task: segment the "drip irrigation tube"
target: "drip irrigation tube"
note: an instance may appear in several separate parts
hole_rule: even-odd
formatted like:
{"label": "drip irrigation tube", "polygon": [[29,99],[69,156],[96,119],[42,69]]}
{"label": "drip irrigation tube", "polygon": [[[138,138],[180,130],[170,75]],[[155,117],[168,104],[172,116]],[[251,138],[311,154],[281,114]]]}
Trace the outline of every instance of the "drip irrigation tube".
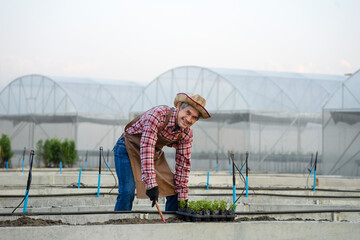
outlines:
{"label": "drip irrigation tube", "polygon": [[[39,212],[17,213],[0,213],[0,217],[7,216],[41,216],[62,215],[83,215],[118,214],[138,214],[136,213],[145,214],[158,214],[157,210],[135,210],[133,211],[94,211],[72,212]],[[269,215],[280,214],[284,215],[289,214],[296,214],[319,213],[329,213],[352,212],[360,212],[360,209],[319,209],[317,210],[298,210],[276,211],[263,211],[235,212],[236,216],[247,215]],[[163,211],[162,214],[176,214],[176,211]]]}
{"label": "drip irrigation tube", "polygon": [[[324,195],[296,195],[284,194],[258,193],[249,193],[249,197],[250,195],[255,196],[268,196],[285,197],[289,197],[308,198],[359,198],[360,200],[360,195],[358,196],[342,196]],[[230,193],[209,193],[205,194],[189,194],[189,196],[232,196],[232,194]]]}
{"label": "drip irrigation tube", "polygon": [[[311,188],[283,188],[277,187],[279,188],[269,187],[251,187],[252,190],[257,190],[257,191],[261,190],[272,191],[310,191],[313,189]],[[360,193],[360,190],[356,190],[338,189],[334,189],[318,188],[317,191],[321,191],[338,192],[356,192]],[[232,187],[221,187],[215,186],[210,188],[213,190],[232,190]],[[191,186],[188,188],[193,189],[204,189],[204,186]],[[236,189],[242,189],[244,188],[238,187]],[[90,187],[93,188],[95,187]]]}
{"label": "drip irrigation tube", "polygon": [[[260,190],[269,191],[310,191],[313,189],[311,188],[296,188],[270,187],[251,187],[251,190],[262,191]],[[315,189],[318,191],[339,192],[349,192],[360,193],[360,190],[342,189],[334,189],[320,188]],[[234,187],[218,186],[210,186],[209,184],[209,190],[232,190],[233,188]],[[77,184],[76,187],[74,182],[74,185],[64,186],[47,185],[43,185],[44,187],[55,188],[69,189],[70,188],[77,188]],[[202,186],[189,186],[189,189],[206,189],[206,185]],[[82,189],[86,189],[86,188],[90,189],[97,188],[97,186],[93,186],[87,185],[89,186],[81,186]],[[115,188],[112,186],[101,186],[102,189],[107,188]],[[236,190],[241,190],[244,188],[242,187],[237,187]]]}
{"label": "drip irrigation tube", "polygon": [[[360,195],[358,196],[347,196],[325,195],[301,195],[283,194],[261,193],[249,193],[249,196],[267,196],[284,197],[305,198],[342,198],[344,199],[349,198],[353,199],[355,198],[359,198],[360,200]],[[97,195],[97,191],[93,193],[79,193],[57,194],[44,194],[46,195],[38,194],[30,195],[28,196],[34,198],[43,197],[57,197],[88,196],[92,196]],[[189,196],[232,196],[232,193],[197,193],[191,194],[190,192]],[[23,197],[23,195],[0,195],[0,198],[16,198]],[[99,194],[103,196],[108,195],[112,195],[116,196],[119,194],[115,193],[110,193],[104,192]],[[237,196],[239,195],[241,194],[237,194]]]}

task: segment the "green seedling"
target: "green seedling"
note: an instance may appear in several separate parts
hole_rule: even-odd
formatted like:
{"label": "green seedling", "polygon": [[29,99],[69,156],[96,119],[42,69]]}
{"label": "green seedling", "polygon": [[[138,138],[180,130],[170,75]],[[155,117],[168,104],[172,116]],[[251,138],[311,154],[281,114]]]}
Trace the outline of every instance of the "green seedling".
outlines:
{"label": "green seedling", "polygon": [[220,203],[220,209],[221,211],[225,211],[227,208],[227,202],[225,200],[221,200]]}
{"label": "green seedling", "polygon": [[179,203],[180,210],[181,209],[185,209],[187,204],[187,202],[185,200],[181,199]]}
{"label": "green seedling", "polygon": [[234,204],[231,204],[229,208],[230,211],[235,211],[236,210],[236,206],[238,205]]}
{"label": "green seedling", "polygon": [[215,200],[214,201],[212,204],[211,209],[212,211],[216,211],[219,210],[219,201]]}
{"label": "green seedling", "polygon": [[204,211],[208,211],[211,210],[212,202],[210,201],[205,201],[204,204],[203,209]]}

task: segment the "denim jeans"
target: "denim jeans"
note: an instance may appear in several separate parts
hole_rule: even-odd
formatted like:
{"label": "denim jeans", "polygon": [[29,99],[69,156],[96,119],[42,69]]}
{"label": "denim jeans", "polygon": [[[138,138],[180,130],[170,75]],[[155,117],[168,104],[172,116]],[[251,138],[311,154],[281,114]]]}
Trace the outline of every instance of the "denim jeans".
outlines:
{"label": "denim jeans", "polygon": [[[129,157],[126,149],[125,142],[123,134],[118,140],[114,148],[114,153],[115,167],[118,179],[118,192],[119,192],[115,206],[114,211],[128,211],[132,210],[132,207],[135,194],[135,183],[134,179],[131,165]],[[178,207],[177,195],[174,195],[166,197],[165,211],[177,211]]]}

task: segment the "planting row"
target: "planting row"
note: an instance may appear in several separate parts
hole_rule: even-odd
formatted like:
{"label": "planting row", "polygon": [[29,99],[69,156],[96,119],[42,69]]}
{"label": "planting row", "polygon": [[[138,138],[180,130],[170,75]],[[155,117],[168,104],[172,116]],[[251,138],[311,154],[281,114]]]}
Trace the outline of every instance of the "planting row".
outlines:
{"label": "planting row", "polygon": [[236,204],[229,204],[224,200],[219,201],[217,200],[212,201],[208,200],[188,201],[180,200],[179,207],[179,211],[177,211],[177,214],[180,219],[187,221],[233,221],[236,215],[235,214]]}

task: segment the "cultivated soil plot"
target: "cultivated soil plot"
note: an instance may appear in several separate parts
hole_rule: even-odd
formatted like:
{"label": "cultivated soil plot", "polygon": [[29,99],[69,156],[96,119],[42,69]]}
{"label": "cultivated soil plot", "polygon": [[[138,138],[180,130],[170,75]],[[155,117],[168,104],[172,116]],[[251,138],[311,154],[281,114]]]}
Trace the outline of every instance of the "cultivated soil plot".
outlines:
{"label": "cultivated soil plot", "polygon": [[[0,227],[13,227],[36,226],[41,226],[64,225],[70,225],[72,224],[65,223],[60,220],[56,221],[53,220],[35,219],[25,216],[24,216],[14,220],[0,221]],[[160,224],[164,224],[161,219],[148,219],[133,218],[129,219],[122,219],[110,220],[103,222],[95,222],[84,224],[80,225],[95,225],[118,224],[156,224],[156,223]],[[246,217],[241,217],[234,220],[233,222],[264,221],[315,221],[314,219],[310,219],[292,218],[284,220],[278,220],[275,218],[267,216],[260,216],[252,218]],[[168,218],[165,223],[181,223],[186,221],[181,220],[178,218]],[[324,219],[323,221],[329,221]]]}

